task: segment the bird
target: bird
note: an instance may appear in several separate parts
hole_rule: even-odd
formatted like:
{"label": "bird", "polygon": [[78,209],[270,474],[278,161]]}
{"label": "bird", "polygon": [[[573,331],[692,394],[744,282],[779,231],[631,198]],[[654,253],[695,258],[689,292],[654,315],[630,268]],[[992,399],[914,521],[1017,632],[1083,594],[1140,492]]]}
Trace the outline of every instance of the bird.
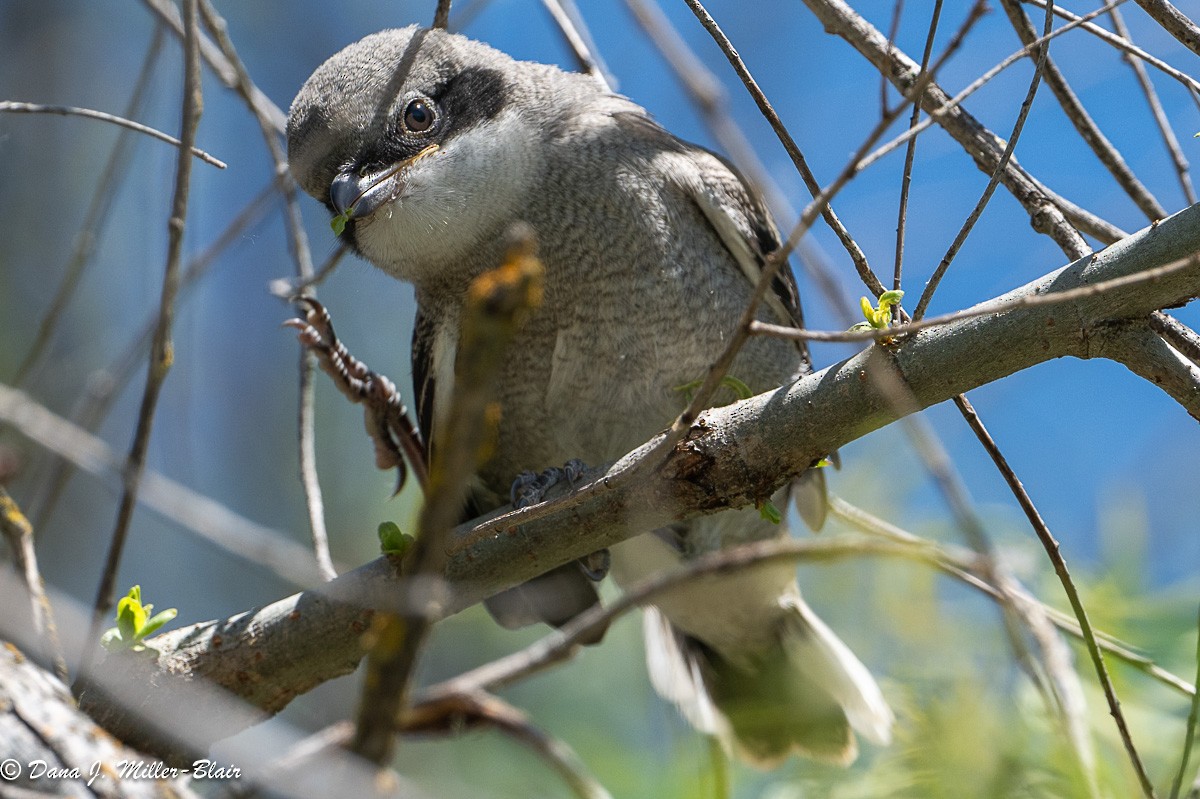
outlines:
{"label": "bird", "polygon": [[[418,309],[412,341],[412,368],[419,426],[428,435],[448,406],[464,298],[472,280],[500,264],[512,225],[531,227],[545,271],[543,304],[529,315],[499,369],[496,397],[500,413],[493,454],[475,473],[464,519],[508,504],[516,476],[577,460],[596,465],[613,461],[664,430],[687,404],[686,386],[703,377],[728,341],[770,254],[781,246],[777,228],[759,195],[728,160],[665,131],[645,109],[586,75],[514,58],[481,42],[448,31],[411,26],[372,34],[328,58],[304,83],[290,108],[286,133],[289,167],[300,187],[327,207],[344,242],[384,272],[413,285]],[[768,565],[687,582],[644,607],[644,635],[651,682],[698,730],[717,737],[747,762],[769,768],[793,754],[846,765],[858,756],[858,735],[879,745],[889,744],[894,717],[871,673],[801,598],[793,565]],[[638,534],[610,549],[610,559],[568,564],[490,599],[487,608],[507,628],[543,621],[559,625],[598,601],[595,580],[607,569],[622,588],[711,551],[790,534],[753,507],[730,510]],[[779,338],[753,336],[738,354],[729,373],[758,394],[812,371],[805,347]],[[772,286],[759,318],[779,324],[802,325],[796,278],[785,268]],[[772,498],[786,508],[790,487]]]}

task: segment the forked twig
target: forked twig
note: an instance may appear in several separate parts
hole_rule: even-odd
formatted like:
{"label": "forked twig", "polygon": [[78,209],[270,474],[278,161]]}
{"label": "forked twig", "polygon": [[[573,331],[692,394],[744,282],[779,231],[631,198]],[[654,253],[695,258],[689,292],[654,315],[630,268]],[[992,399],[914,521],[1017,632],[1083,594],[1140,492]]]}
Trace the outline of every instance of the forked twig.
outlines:
{"label": "forked twig", "polygon": [[[977,204],[959,230],[945,254],[931,275],[912,313],[913,319],[918,320],[924,315],[943,277],[988,204],[994,192],[1000,184],[1001,178],[1007,168],[1030,111],[1049,58],[1049,44],[1041,44],[1037,53],[1037,60],[1033,76],[1010,135],[1002,153]],[[1048,9],[1045,16],[1043,36],[1047,36],[1052,29],[1053,17]],[[1079,258],[1088,252],[1086,246],[1077,248],[1068,255]]]}

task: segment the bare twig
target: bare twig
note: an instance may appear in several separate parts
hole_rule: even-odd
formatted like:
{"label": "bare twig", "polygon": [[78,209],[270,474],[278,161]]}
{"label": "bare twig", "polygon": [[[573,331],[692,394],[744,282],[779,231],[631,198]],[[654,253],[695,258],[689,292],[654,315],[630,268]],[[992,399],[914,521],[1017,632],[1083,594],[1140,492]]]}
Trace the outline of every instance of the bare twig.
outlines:
{"label": "bare twig", "polygon": [[1195,365],[1200,368],[1200,335],[1164,312],[1156,312],[1150,315],[1149,323],[1150,328],[1160,335],[1178,351]]}
{"label": "bare twig", "polygon": [[1146,797],[1154,797],[1154,789],[1132,739],[1118,699],[1078,590],[1071,577],[1058,542],[1041,516],[1028,493],[965,395],[954,398],[956,405],[987,452],[1017,501],[1050,559],[1078,622],[1086,647],[1122,741]]}
{"label": "bare twig", "polygon": [[[1183,193],[1188,204],[1193,204],[1198,200],[1189,175],[1189,164],[1163,108],[1153,84],[1141,59],[1126,54],[1122,57],[1129,65],[1146,98],[1152,114],[1177,173]],[[1108,12],[1116,34],[1125,39],[1131,41],[1131,37],[1122,15],[1118,9],[1113,8]]]}
{"label": "bare twig", "polygon": [[[199,40],[201,56],[225,86],[232,89],[237,89],[239,82],[237,71],[217,46],[201,33]],[[270,126],[281,136],[286,130],[287,115],[256,87],[250,87],[254,105],[268,118]],[[177,6],[168,0],[143,0],[144,5],[170,28],[181,39],[184,35],[184,29]]]}
{"label": "bare twig", "polygon": [[[1188,717],[1180,765],[1172,784],[1171,799],[1178,799],[1183,782],[1186,776],[1191,752],[1196,734],[1197,726],[1200,721],[1200,691],[1196,691],[1193,695]],[[1197,643],[1196,660],[1197,664],[1196,683],[1200,687],[1200,620],[1198,620],[1197,631]]]}
{"label": "bare twig", "polygon": [[[1097,37],[1130,56],[1142,61],[1176,80],[1194,94],[1200,91],[1200,81],[1185,72],[1174,67],[1134,44],[1127,38],[1112,32],[1094,23],[1087,22],[1081,26],[1086,32]],[[1052,11],[1056,16],[1073,22],[1091,18],[1095,15],[1090,13],[1081,17],[1055,4]],[[1022,1],[1043,9],[1047,7],[1047,0],[1024,0]]]}
{"label": "bare twig", "polygon": [[451,0],[438,0],[432,25],[433,28],[447,29],[449,24],[449,19],[451,4]]}
{"label": "bare twig", "polygon": [[855,535],[841,535],[829,537],[762,541],[707,553],[690,560],[679,568],[657,573],[631,587],[615,600],[603,606],[597,604],[554,631],[525,648],[423,690],[415,697],[419,702],[479,689],[494,690],[510,685],[571,657],[576,650],[621,616],[671,590],[706,575],[729,572],[760,564],[797,562],[818,563],[867,556],[891,557],[924,562],[936,562],[933,547],[886,541]]}
{"label": "bare twig", "polygon": [[520,742],[551,766],[579,799],[611,799],[611,795],[588,771],[574,751],[562,740],[550,736],[533,724],[526,714],[510,704],[482,690],[470,691],[436,697],[416,704],[401,715],[399,728],[402,732],[419,734],[456,732],[464,726],[491,726]]}
{"label": "bare twig", "polygon": [[[1043,306],[1072,302],[1085,297],[1095,296],[1145,282],[1152,282],[1195,265],[1197,256],[1189,256],[1139,273],[1127,275],[1065,290],[1034,293],[985,302],[973,307],[886,328],[860,331],[830,331],[804,330],[755,321],[752,325],[752,333],[777,336],[801,340],[848,343],[853,342],[880,341],[885,342],[925,330],[968,319],[982,317],[1016,308]],[[1177,323],[1170,328],[1188,353],[1194,352],[1183,337],[1192,332]],[[1190,346],[1200,346],[1199,340]]]}
{"label": "bare twig", "polygon": [[313,275],[305,280],[280,278],[272,281],[269,287],[270,292],[275,296],[281,299],[290,299],[299,295],[309,294],[308,289],[321,284],[334,270],[349,250],[348,245],[340,241],[339,244],[320,266],[316,268]]}
{"label": "bare twig", "polygon": [[[729,40],[699,0],[684,0],[697,18],[716,42],[779,139],[792,161],[807,189],[815,200],[821,192],[821,187],[797,144]],[[829,204],[825,202],[820,207],[820,214],[846,250],[861,278],[868,285],[881,285],[878,278],[871,269],[865,255]]]}
{"label": "bare twig", "polygon": [[[314,273],[311,254],[298,201],[297,189],[288,169],[286,154],[273,123],[274,104],[263,101],[264,95],[253,82],[229,35],[226,22],[216,11],[209,0],[202,0],[201,7],[204,22],[233,71],[236,79],[234,87],[258,123],[277,175],[277,184],[284,198],[284,215],[291,253],[296,265],[298,281],[303,284],[310,281]],[[299,383],[297,417],[298,461],[314,552],[319,569],[326,579],[332,579],[336,575],[329,549],[323,502],[315,459],[315,420],[313,375],[314,357],[306,348],[299,353]]]}
{"label": "bare twig", "polygon": [[[899,201],[893,279],[892,289],[899,290],[902,286],[902,269],[907,219],[908,201],[917,141],[915,134],[909,140],[906,150],[901,182],[901,189]],[[943,4],[942,0],[936,0],[932,12],[920,67],[922,73],[927,71]],[[920,101],[917,97],[914,102],[909,124],[909,131],[913,130],[919,122],[921,111]],[[894,315],[897,319],[901,311],[897,304]],[[894,42],[895,35],[894,30],[889,36],[889,42]],[[887,87],[886,78],[881,75],[882,86]],[[900,6],[898,2],[897,7],[897,25]]]}
{"label": "bare twig", "polygon": [[11,551],[16,569],[23,581],[30,605],[33,632],[47,662],[52,663],[56,675],[66,683],[68,679],[68,672],[53,613],[37,563],[36,553],[33,542],[33,527],[4,487],[0,484],[0,533],[6,540]]}
{"label": "bare twig", "polygon": [[224,169],[228,166],[222,161],[190,144],[196,138],[185,136],[183,141],[156,129],[128,119],[97,110],[67,106],[47,105],[10,101],[0,101],[0,112],[53,114],[84,117],[110,123],[151,137],[178,147],[183,147],[195,157],[220,169]]}
{"label": "bare twig", "polygon": [[598,83],[603,90],[612,92],[613,88],[611,81],[592,44],[590,35],[582,28],[581,19],[570,0],[543,0],[543,4],[551,16],[575,58],[579,69]]}
{"label": "bare twig", "polygon": [[[124,167],[131,151],[132,135],[128,130],[121,130],[107,159],[75,241],[73,252],[63,271],[63,276],[54,296],[39,322],[34,339],[13,377],[13,384],[19,386],[41,356],[76,289],[98,241],[100,233],[106,222],[119,181],[128,174]],[[125,109],[124,117],[132,117],[138,114],[151,75],[161,49],[163,35],[161,27],[156,27]]]}
{"label": "bare twig", "polygon": [[[185,0],[183,93],[180,154],[177,162],[174,194],[168,228],[168,251],[159,308],[159,322],[150,355],[148,373],[133,441],[130,449],[124,487],[113,534],[103,568],[100,584],[96,594],[90,639],[97,637],[105,615],[113,604],[117,573],[136,502],[155,413],[162,386],[173,361],[171,333],[178,288],[183,235],[188,206],[192,159],[191,151],[202,110],[201,82],[199,52],[197,0]],[[93,650],[89,646],[84,663],[89,662]]]}
{"label": "bare twig", "polygon": [[[1151,222],[1164,217],[1168,212],[1132,171],[1116,148],[1103,133],[1091,117],[1052,58],[1047,56],[1042,69],[1046,82],[1058,101],[1060,106],[1079,134],[1134,203]],[[1037,33],[1022,9],[1019,0],[1002,0],[1002,5],[1019,37],[1027,46],[1037,38]],[[1052,8],[1046,12],[1052,15]]]}
{"label": "bare twig", "polygon": [[[884,36],[842,0],[803,0],[828,30],[844,38],[902,91],[907,92],[920,75],[918,66],[896,47],[889,48]],[[1064,213],[1065,202],[1025,172],[1013,158],[1001,174],[1001,182],[1028,212],[1034,229],[1051,237],[1069,257],[1075,258],[1088,250],[1086,243]],[[1005,148],[1004,142],[960,106],[938,117],[937,122],[960,144],[982,170],[990,175],[995,172]],[[932,81],[919,99],[926,113],[934,114],[951,99],[942,88]]]}
{"label": "bare twig", "polygon": [[[977,204],[961,227],[947,251],[931,275],[912,314],[913,319],[919,320],[925,313],[943,277],[988,204],[1009,163],[1027,119],[1049,58],[1049,44],[1041,44],[1037,54],[1037,60],[1033,76],[1010,135],[1002,153]],[[1049,35],[1052,27],[1053,17],[1048,8],[1045,16],[1043,36]],[[1068,254],[1074,257],[1082,257],[1088,250],[1084,247]]]}
{"label": "bare twig", "polygon": [[[944,104],[931,112],[928,118],[881,146],[864,159],[859,168],[865,169],[906,142],[919,135],[945,115],[1008,68],[1034,52],[1037,48],[1053,39],[1118,6],[1127,0],[1111,0],[1108,4],[1082,17],[1076,17],[1066,25],[1032,41],[1008,56],[983,73]],[[1097,233],[1085,226],[1080,227],[1108,243],[1126,234],[1115,235]],[[1059,198],[1058,202],[1069,218],[1080,211]]]}
{"label": "bare twig", "polygon": [[1165,30],[1196,54],[1200,56],[1200,27],[1180,11],[1168,0],[1136,0],[1139,6]]}

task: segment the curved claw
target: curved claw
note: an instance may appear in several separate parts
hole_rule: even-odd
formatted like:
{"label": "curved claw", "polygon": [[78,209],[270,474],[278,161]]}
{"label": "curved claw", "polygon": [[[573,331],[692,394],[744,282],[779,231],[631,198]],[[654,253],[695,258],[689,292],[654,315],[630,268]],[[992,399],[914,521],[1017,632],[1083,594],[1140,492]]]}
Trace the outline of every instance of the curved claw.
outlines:
{"label": "curved claw", "polygon": [[594,582],[601,582],[607,575],[611,566],[611,555],[609,549],[601,549],[577,560],[577,564],[586,576]]}
{"label": "curved claw", "polygon": [[551,487],[564,480],[573,488],[587,468],[583,461],[573,458],[562,467],[551,467],[539,473],[523,472],[515,478],[510,489],[510,502],[514,508],[528,507],[540,503]]}

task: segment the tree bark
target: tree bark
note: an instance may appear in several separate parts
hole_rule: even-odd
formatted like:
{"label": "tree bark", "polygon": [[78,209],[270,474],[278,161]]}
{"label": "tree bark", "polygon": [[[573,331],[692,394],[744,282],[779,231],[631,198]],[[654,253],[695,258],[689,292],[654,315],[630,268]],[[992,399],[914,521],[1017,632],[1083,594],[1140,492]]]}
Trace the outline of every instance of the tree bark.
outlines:
{"label": "tree bark", "polygon": [[[561,564],[672,522],[747,504],[766,497],[828,453],[906,415],[1043,362],[1064,356],[1113,358],[1163,388],[1194,417],[1200,420],[1200,370],[1146,330],[1151,312],[1200,296],[1200,208],[1199,204],[980,306],[987,312],[920,331],[890,344],[872,346],[851,358],[774,391],[706,412],[663,463],[645,456],[654,450],[654,440],[608,467],[591,473],[587,485],[559,500],[461,525],[451,534],[446,573],[451,599],[442,610],[447,616]],[[146,703],[169,701],[155,692],[170,691],[174,679],[208,679],[270,714],[319,683],[353,670],[363,653],[361,640],[375,608],[399,609],[423,593],[410,582],[400,581],[384,557],[322,586],[226,620],[205,622],[165,633],[150,641],[162,656],[119,675],[145,687]],[[85,707],[104,727],[123,737],[136,734],[136,714],[120,712],[97,693],[85,698]],[[209,736],[235,733],[253,714],[236,714],[221,731],[219,723],[205,728]],[[1061,303],[1038,299],[1069,290],[1073,296]],[[1157,269],[1147,280],[1136,276]]]}

